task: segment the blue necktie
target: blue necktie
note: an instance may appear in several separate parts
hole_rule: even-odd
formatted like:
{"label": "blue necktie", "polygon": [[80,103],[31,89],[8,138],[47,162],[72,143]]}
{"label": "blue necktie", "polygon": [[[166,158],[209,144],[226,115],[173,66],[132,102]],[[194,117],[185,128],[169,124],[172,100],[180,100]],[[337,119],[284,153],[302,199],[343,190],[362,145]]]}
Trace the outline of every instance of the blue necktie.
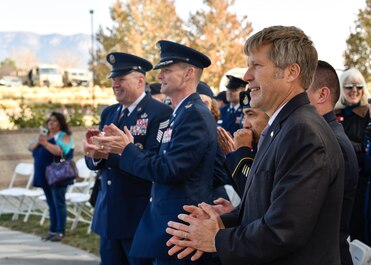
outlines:
{"label": "blue necktie", "polygon": [[129,112],[128,108],[125,108],[121,113],[120,118],[119,116],[118,126],[121,130],[122,129],[124,124],[125,124],[126,119],[128,116]]}

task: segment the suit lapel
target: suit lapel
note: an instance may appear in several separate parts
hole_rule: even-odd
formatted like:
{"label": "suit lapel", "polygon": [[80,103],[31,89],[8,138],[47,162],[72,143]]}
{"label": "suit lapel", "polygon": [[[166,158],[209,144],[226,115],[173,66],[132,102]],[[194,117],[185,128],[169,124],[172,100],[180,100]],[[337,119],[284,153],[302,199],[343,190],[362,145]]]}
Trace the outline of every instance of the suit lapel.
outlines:
{"label": "suit lapel", "polygon": [[243,206],[249,189],[250,189],[251,184],[254,177],[269,148],[279,133],[281,129],[281,124],[289,117],[291,113],[299,107],[305,104],[309,104],[309,100],[305,91],[292,99],[284,106],[274,121],[266,135],[259,150],[257,152],[247,179],[242,200],[242,207],[239,209],[243,210]]}

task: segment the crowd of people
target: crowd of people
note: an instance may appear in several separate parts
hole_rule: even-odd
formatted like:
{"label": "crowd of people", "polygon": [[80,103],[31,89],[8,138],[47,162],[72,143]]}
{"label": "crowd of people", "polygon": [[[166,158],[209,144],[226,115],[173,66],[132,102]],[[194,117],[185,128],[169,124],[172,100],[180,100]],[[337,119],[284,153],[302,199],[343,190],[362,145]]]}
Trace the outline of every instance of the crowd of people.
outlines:
{"label": "crowd of people", "polygon": [[[100,257],[103,265],[246,264],[352,264],[348,241],[357,239],[367,244],[371,244],[371,208],[370,204],[371,152],[371,133],[369,97],[364,76],[355,68],[344,70],[339,79],[335,70],[329,63],[319,60],[314,44],[304,32],[297,27],[273,26],[264,29],[249,37],[244,46],[248,69],[243,76],[227,75],[226,91],[215,96],[208,84],[202,81],[203,70],[213,62],[206,55],[190,47],[167,40],[158,41],[160,60],[154,67],[148,60],[132,54],[111,51],[106,58],[111,67],[110,79],[117,103],[103,110],[98,129],[88,129],[83,144],[86,164],[92,170],[99,170],[100,176],[91,229],[100,236]],[[73,156],[73,141],[65,122],[58,113],[53,113],[48,120],[49,134],[40,138],[31,148],[35,158],[35,185],[43,188],[49,205],[51,225],[45,240],[56,240],[64,236],[65,216],[65,204],[61,197],[70,183],[48,187],[43,180],[45,167],[55,156]],[[158,70],[158,83],[146,83],[146,72]]]}

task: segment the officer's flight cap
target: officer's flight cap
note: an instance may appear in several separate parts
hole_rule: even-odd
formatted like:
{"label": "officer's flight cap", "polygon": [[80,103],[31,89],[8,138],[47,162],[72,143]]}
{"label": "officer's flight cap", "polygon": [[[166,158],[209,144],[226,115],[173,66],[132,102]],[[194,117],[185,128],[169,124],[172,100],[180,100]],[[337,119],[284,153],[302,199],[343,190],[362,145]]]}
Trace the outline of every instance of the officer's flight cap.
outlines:
{"label": "officer's flight cap", "polygon": [[241,87],[245,88],[245,86],[249,83],[241,79],[231,75],[227,75],[226,77],[228,78],[228,83],[226,85],[227,88],[230,89],[237,89]]}
{"label": "officer's flight cap", "polygon": [[208,85],[208,84],[202,81],[201,80],[197,86],[197,92],[200,94],[206,95],[210,97],[211,98],[215,97],[214,96],[213,93],[211,89]]}
{"label": "officer's flight cap", "polygon": [[136,71],[140,72],[144,74],[152,69],[152,64],[148,61],[140,57],[133,55],[125,53],[117,52],[112,52],[107,55],[106,59],[109,64],[111,64],[112,68],[111,72],[108,78],[112,78],[124,75],[130,73],[128,72]]}
{"label": "officer's flight cap", "polygon": [[156,45],[160,50],[160,61],[154,68],[154,70],[159,69],[172,64],[180,62],[184,62],[195,66],[199,68],[204,68],[208,67],[211,63],[210,59],[202,53],[189,47],[180,44],[165,40],[159,40]]}
{"label": "officer's flight cap", "polygon": [[161,94],[161,84],[159,83],[151,83],[149,86],[150,90],[150,94],[153,95]]}

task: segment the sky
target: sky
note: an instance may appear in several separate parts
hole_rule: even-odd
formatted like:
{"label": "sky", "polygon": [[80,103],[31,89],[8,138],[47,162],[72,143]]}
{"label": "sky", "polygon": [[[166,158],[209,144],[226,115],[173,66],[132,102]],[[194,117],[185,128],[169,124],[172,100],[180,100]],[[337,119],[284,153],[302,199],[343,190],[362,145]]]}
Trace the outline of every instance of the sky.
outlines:
{"label": "sky", "polygon": [[[327,61],[337,69],[343,69],[343,62],[342,55],[346,47],[346,40],[352,30],[359,8],[365,9],[367,0],[246,0],[235,0],[235,4],[231,11],[236,12],[238,16],[247,15],[255,33],[265,27],[275,25],[297,26],[310,36],[316,46],[320,59]],[[93,31],[97,30],[98,26],[107,27],[112,26],[109,10],[115,0],[0,0],[0,32],[23,31],[45,34],[57,33],[67,35],[82,33],[91,34],[93,25]],[[189,12],[194,12],[194,8],[202,8],[202,0],[175,0],[176,9],[181,18],[187,18]],[[93,9],[93,16],[89,13]]]}

